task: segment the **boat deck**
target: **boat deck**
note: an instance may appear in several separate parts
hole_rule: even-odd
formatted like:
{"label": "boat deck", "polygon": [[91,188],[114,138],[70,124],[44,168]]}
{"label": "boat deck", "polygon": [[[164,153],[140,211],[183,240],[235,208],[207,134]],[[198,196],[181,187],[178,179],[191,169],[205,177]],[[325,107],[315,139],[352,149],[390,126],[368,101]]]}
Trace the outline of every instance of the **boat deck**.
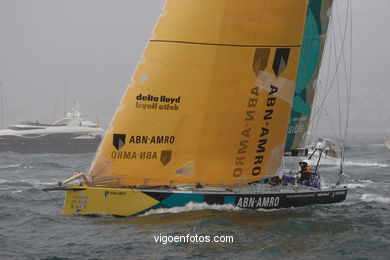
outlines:
{"label": "boat deck", "polygon": [[234,187],[206,186],[201,188],[197,188],[194,186],[179,186],[176,188],[150,188],[135,189],[144,192],[152,192],[183,193],[198,193],[205,194],[203,193],[216,194],[277,194],[275,193],[283,194],[300,193],[317,192],[325,192],[339,190],[344,190],[347,188],[343,186],[336,186],[321,188],[316,188],[310,187],[303,185],[281,185],[259,184],[255,184],[251,185]]}

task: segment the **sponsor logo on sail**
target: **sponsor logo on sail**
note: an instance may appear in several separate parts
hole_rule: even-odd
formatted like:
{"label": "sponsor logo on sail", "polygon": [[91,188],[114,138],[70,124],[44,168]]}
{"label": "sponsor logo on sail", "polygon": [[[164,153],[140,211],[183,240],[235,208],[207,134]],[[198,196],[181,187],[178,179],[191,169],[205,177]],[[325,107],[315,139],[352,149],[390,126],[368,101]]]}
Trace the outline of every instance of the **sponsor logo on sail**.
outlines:
{"label": "sponsor logo on sail", "polygon": [[129,139],[129,143],[132,144],[174,144],[175,140],[175,136],[130,136]]}
{"label": "sponsor logo on sail", "polygon": [[161,152],[160,161],[164,166],[168,164],[171,160],[172,155],[172,151],[170,150],[164,150],[162,151]]}
{"label": "sponsor logo on sail", "polygon": [[120,160],[124,159],[129,160],[138,160],[149,159],[147,160],[153,159],[157,159],[157,152],[155,151],[143,151],[139,152],[133,151],[112,151],[111,156],[112,159],[115,160]]}
{"label": "sponsor logo on sail", "polygon": [[[271,83],[267,100],[266,98],[265,108],[263,114],[263,120],[264,126],[257,128],[261,130],[258,132],[259,137],[256,152],[254,159],[254,166],[252,170],[252,175],[257,176],[261,174],[263,165],[266,160],[265,157],[266,152],[269,148],[270,143],[269,143],[268,139],[272,130],[270,126],[273,119],[274,109],[276,108],[277,100],[276,94],[278,93],[279,88]],[[276,80],[285,70],[289,59],[290,49],[286,48],[278,48],[275,55],[274,62],[272,67],[276,77]]]}
{"label": "sponsor logo on sail", "polygon": [[136,96],[136,98],[135,107],[139,109],[146,110],[163,110],[167,111],[172,110],[174,111],[179,110],[179,106],[181,101],[181,97],[180,96],[176,97],[169,97],[164,95],[156,96],[148,94],[144,94],[140,93],[140,94]]}
{"label": "sponsor logo on sail", "polygon": [[124,134],[113,134],[113,145],[118,151],[125,145],[126,141],[126,135]]}
{"label": "sponsor logo on sail", "polygon": [[171,161],[172,157],[172,151],[170,150],[163,150],[159,152],[157,151],[115,151],[115,150],[111,152],[111,157],[114,161],[117,160],[157,160],[158,158],[158,154],[160,154],[159,159],[160,157],[160,161],[164,166],[166,165]]}

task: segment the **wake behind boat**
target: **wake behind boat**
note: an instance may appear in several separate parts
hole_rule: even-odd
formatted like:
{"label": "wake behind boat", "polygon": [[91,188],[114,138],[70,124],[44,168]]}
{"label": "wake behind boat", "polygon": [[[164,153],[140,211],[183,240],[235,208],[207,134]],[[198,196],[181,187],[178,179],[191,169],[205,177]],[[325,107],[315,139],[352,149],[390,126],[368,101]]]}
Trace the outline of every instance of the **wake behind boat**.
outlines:
{"label": "wake behind boat", "polygon": [[6,129],[0,130],[0,152],[14,152],[23,154],[36,153],[62,153],[66,154],[85,153],[96,152],[102,138],[104,131],[98,124],[88,120],[83,119],[80,114],[78,105],[76,105],[71,112],[67,113],[66,117],[51,124],[44,124],[37,122],[25,122],[13,125]]}
{"label": "wake behind boat", "polygon": [[[342,177],[331,187],[321,187],[318,166],[314,169],[303,165],[297,178],[293,176],[277,176],[281,171],[291,107],[312,106],[300,97],[306,96],[306,88],[312,88],[317,76],[328,25],[328,16],[332,0],[282,0],[230,1],[168,0],[151,39],[127,89],[110,127],[98,151],[88,174],[80,173],[63,182],[60,186],[46,189],[44,191],[65,190],[64,214],[109,214],[121,216],[129,216],[139,214],[154,208],[183,206],[189,203],[228,204],[241,208],[266,209],[342,202],[346,198],[347,190],[341,183]],[[77,184],[68,186],[72,182],[80,179]]]}

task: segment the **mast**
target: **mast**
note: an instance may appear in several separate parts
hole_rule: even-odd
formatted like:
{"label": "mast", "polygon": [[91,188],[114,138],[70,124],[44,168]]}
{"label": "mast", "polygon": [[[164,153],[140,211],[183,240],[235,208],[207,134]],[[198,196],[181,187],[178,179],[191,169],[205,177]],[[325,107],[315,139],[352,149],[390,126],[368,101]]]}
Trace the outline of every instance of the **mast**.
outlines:
{"label": "mast", "polygon": [[2,83],[0,80],[0,102],[1,118],[1,129],[4,129],[4,107],[3,94],[4,96],[3,91]]}
{"label": "mast", "polygon": [[66,84],[64,84],[63,89],[63,116],[65,119],[66,115],[66,86],[67,88]]}

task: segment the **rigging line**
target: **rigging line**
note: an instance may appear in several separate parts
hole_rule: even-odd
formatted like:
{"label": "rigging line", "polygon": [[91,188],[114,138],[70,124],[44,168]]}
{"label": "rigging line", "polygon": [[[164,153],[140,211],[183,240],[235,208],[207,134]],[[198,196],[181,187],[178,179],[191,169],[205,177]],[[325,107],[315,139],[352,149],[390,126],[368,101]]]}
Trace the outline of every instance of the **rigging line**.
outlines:
{"label": "rigging line", "polygon": [[56,200],[52,197],[48,191],[45,191],[54,202],[55,200],[55,202],[62,211],[62,206],[56,201],[58,200]]}
{"label": "rigging line", "polygon": [[[322,114],[321,107],[319,104],[317,107],[317,103],[320,104],[320,97],[324,94],[320,93],[322,89],[326,94],[326,86],[328,86],[330,77],[330,71],[333,55],[332,57],[333,49],[333,41],[334,21],[334,16],[332,15],[331,14],[330,19],[328,26],[327,41],[325,42],[324,51],[328,55],[327,59],[328,64],[327,68],[325,85],[318,83],[317,86],[318,90],[316,90],[316,110],[314,110],[319,112],[317,117],[313,115],[316,113],[312,113],[310,122],[313,122],[312,133],[311,138],[313,139],[315,134],[318,130]],[[323,58],[321,63],[325,63]],[[314,142],[311,139],[309,143]],[[325,90],[324,88],[323,86],[325,86]]]}
{"label": "rigging line", "polygon": [[[352,0],[349,0],[348,4],[351,11],[350,22],[350,46],[349,69],[349,85],[347,86],[348,90],[347,103],[347,108],[346,123],[344,135],[344,141],[343,148],[345,148],[347,143],[349,125],[350,107],[351,96],[352,86],[352,78],[353,50],[353,18],[352,13],[353,9],[352,4]],[[345,157],[345,151],[343,151],[342,154],[342,163],[344,163]]]}
{"label": "rigging line", "polygon": [[[320,92],[322,91],[326,94],[326,85],[327,87],[329,82],[330,76],[330,71],[333,55],[332,56],[334,46],[333,45],[333,41],[334,21],[333,15],[332,15],[329,22],[328,27],[329,28],[328,33],[327,40],[325,43],[324,49],[324,53],[327,53],[327,59],[328,64],[327,68],[325,85],[320,83],[322,81],[318,81],[316,87],[317,88],[316,93],[315,106],[317,111],[319,111],[318,115],[316,118],[313,113],[311,116],[312,131],[310,143],[312,143],[314,138],[315,133],[317,132],[319,127],[322,115],[322,110],[319,104],[317,107],[317,103],[320,104],[322,100],[321,101],[321,96],[324,95]],[[321,61],[324,62],[325,58]]]}
{"label": "rigging line", "polygon": [[318,96],[319,103],[317,107],[316,106],[316,110],[312,115],[312,120],[316,119],[317,115],[319,115],[317,121],[318,119],[318,122],[317,127],[318,127],[322,112],[321,111],[323,106],[322,106],[321,102],[323,103],[322,99],[320,98],[322,95],[325,96],[327,89],[330,85],[329,83],[330,75],[330,71],[331,65],[333,61],[333,50],[336,46],[336,41],[334,38],[335,16],[332,14],[331,18],[330,16],[330,21],[328,33],[328,38],[327,42],[330,44],[326,47],[329,47],[329,51],[327,48],[328,56],[328,66],[326,78],[325,85],[321,85],[324,93]]}
{"label": "rigging line", "polygon": [[[328,31],[323,52],[327,54],[328,62],[325,85],[326,86],[328,85],[330,76],[330,66],[332,58],[332,51],[333,47],[332,40],[332,35],[331,31],[333,31],[333,15],[331,15],[330,18],[328,25]],[[317,131],[321,117],[322,113],[320,110],[318,117],[314,117],[314,113],[311,114],[310,124],[311,126],[311,133],[310,138],[311,139],[307,140],[309,144],[313,142],[314,136]],[[313,103],[316,104],[313,108],[318,106],[317,105],[319,98],[322,94],[320,93],[322,89],[323,84],[321,84],[321,81],[317,81],[315,93],[315,97],[316,97]],[[320,63],[325,63],[324,60],[327,60],[323,58]],[[321,110],[320,106],[319,105],[316,109]],[[320,69],[320,74],[323,70]],[[325,90],[324,93],[326,92]]]}
{"label": "rigging line", "polygon": [[332,121],[328,113],[326,108],[324,106],[324,111],[325,113],[328,118],[329,122],[331,126],[331,128],[333,132],[334,137],[337,141],[338,140],[336,131]]}
{"label": "rigging line", "polygon": [[[327,111],[326,107],[323,107],[323,112],[325,112],[326,116],[327,116],[332,129],[333,133],[335,139],[338,140],[336,131],[330,116],[329,117],[329,113]],[[319,98],[320,99],[321,99],[320,95]],[[316,121],[319,122],[319,121],[320,120]]]}
{"label": "rigging line", "polygon": [[[348,75],[347,69],[345,64],[345,75],[347,84],[346,85],[346,100],[347,98],[346,111],[347,115],[344,132],[343,139],[344,137],[340,153],[341,153],[340,158],[340,176],[343,172],[343,168],[345,157],[345,151],[344,149],[346,145],[346,143],[349,115],[349,106],[350,94],[351,78],[351,72],[350,70],[349,77],[349,83],[348,80]],[[351,8],[350,25],[351,26],[352,24],[352,10]],[[348,1],[348,9],[350,8],[351,2],[352,1]],[[350,57],[349,57],[351,60],[351,51],[352,49],[350,45]],[[350,38],[349,42],[351,42],[351,35],[352,29],[350,32]],[[348,23],[348,19],[346,19],[346,23]],[[352,66],[351,62],[350,64],[349,63],[350,67]]]}
{"label": "rigging line", "polygon": [[[339,70],[340,65],[342,56],[340,54],[340,56],[336,65],[336,70],[334,74],[328,90],[323,101],[320,106],[320,109],[323,106],[326,99],[329,94],[331,89],[332,89],[333,85],[336,75]],[[346,32],[347,26],[345,26],[344,35],[342,42],[341,54],[344,50],[345,41],[346,37]],[[349,11],[347,8],[347,20],[349,17]],[[314,118],[318,113],[318,109],[313,116]]]}
{"label": "rigging line", "polygon": [[[348,75],[351,75],[351,73],[349,73],[347,67],[348,67],[347,64],[346,52],[344,52],[342,53],[343,57],[344,73],[346,98],[347,99],[345,111],[347,112],[348,110],[348,103],[349,91],[349,87],[351,84],[351,77],[348,78]],[[347,9],[350,10],[350,17],[349,21],[347,18],[345,21],[346,27],[352,18],[352,11],[350,7],[351,1],[349,0],[348,2]],[[345,131],[342,135],[341,130],[342,126],[340,121],[340,136],[341,140],[345,140]],[[342,36],[341,25],[340,21],[341,19],[339,18],[339,29],[340,39]],[[337,16],[339,17],[339,11],[338,13],[337,11]],[[340,110],[340,112],[340,118],[342,115]],[[350,53],[352,49],[353,48],[350,48]],[[350,41],[352,39],[349,39],[349,43]],[[336,5],[337,7],[337,3],[336,1]],[[351,30],[350,33],[352,32]]]}
{"label": "rigging line", "polygon": [[[312,131],[312,138],[314,138],[315,133],[316,133],[319,126],[321,115],[322,117],[322,111],[321,111],[319,116],[316,118],[312,119],[313,124]],[[316,99],[317,99],[318,101],[319,97],[318,95]],[[312,140],[311,141],[312,143]]]}
{"label": "rigging line", "polygon": [[[346,60],[346,52],[343,52],[342,55],[343,55],[343,59],[344,71],[345,72],[344,75],[346,86],[348,86],[348,76]],[[342,38],[341,23],[340,24],[341,19],[340,18],[338,9],[337,8],[337,13],[339,28],[339,37]],[[348,22],[347,18],[345,21],[346,25]],[[348,92],[348,88],[346,87],[346,91]],[[336,4],[336,9],[337,7],[337,1]],[[347,95],[349,94],[347,93],[346,93]],[[348,6],[347,8],[349,8]]]}
{"label": "rigging line", "polygon": [[[347,44],[349,43],[349,56],[348,65],[347,64],[346,52],[343,53],[344,72],[345,86],[346,104],[345,109],[346,115],[344,132],[341,137],[342,142],[341,143],[342,145],[340,155],[341,160],[340,161],[340,171],[343,172],[343,167],[345,156],[345,150],[343,149],[346,145],[348,136],[348,129],[350,109],[351,88],[352,84],[352,28],[352,4],[351,0],[349,0],[348,3],[348,7],[347,7],[350,11],[350,20],[346,19],[345,23],[348,24],[349,22],[349,40]],[[348,67],[349,65],[349,70],[348,72]]]}
{"label": "rigging line", "polygon": [[[337,73],[336,78],[337,99],[338,103],[339,125],[339,138],[337,138],[337,134],[336,136],[336,140],[339,139],[340,138],[341,140],[342,132],[342,128],[341,123],[342,125],[341,114],[340,95],[340,90],[339,77],[339,73]],[[338,24],[340,25],[340,19],[338,15],[339,10],[338,10],[337,6],[337,2],[335,2],[335,6],[338,20]],[[334,48],[334,52],[335,60],[337,60],[337,50],[338,49]],[[336,42],[336,34],[335,30],[333,30],[333,34],[334,34],[333,40]],[[327,114],[329,121],[331,121],[329,116],[328,113]],[[336,45],[336,43],[334,44]]]}
{"label": "rigging line", "polygon": [[[313,143],[314,136],[317,131],[319,124],[320,120],[319,120],[321,116],[322,112],[321,110],[320,116],[314,119],[312,117],[310,120],[311,129],[311,133],[309,141],[309,144]],[[319,95],[317,91],[315,103],[318,103]],[[320,91],[320,87],[318,86],[321,86],[319,82],[317,86],[318,90],[319,91]]]}

